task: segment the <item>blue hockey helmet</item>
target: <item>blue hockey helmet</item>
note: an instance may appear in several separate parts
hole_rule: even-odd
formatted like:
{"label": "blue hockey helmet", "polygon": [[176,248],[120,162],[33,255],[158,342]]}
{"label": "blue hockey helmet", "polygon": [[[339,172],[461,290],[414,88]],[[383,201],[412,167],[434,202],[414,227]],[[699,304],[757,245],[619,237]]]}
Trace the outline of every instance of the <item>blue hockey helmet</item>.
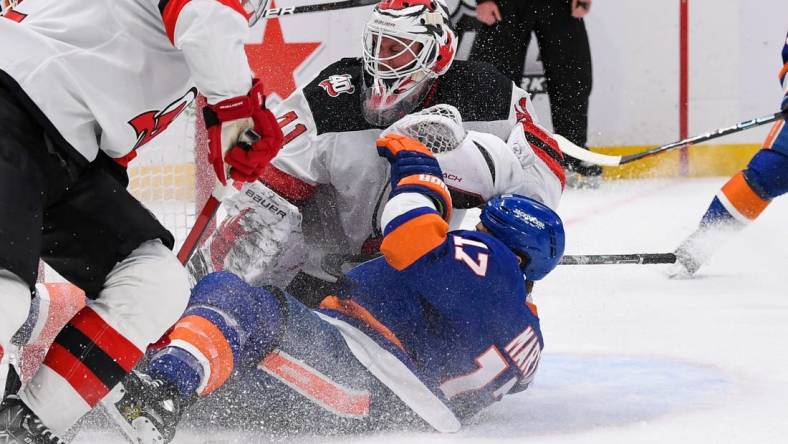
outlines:
{"label": "blue hockey helmet", "polygon": [[565,235],[561,219],[552,209],[532,199],[520,195],[506,194],[490,200],[482,210],[480,218],[484,227],[495,237],[524,259],[521,267],[526,277],[531,280],[540,280],[556,267],[564,253]]}

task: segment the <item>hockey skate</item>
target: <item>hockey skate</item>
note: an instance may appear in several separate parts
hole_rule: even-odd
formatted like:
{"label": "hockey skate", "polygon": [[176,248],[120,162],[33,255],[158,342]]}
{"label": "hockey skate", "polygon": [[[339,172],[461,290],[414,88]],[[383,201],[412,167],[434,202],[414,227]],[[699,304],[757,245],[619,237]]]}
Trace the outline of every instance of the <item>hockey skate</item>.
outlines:
{"label": "hockey skate", "polygon": [[0,412],[0,444],[65,444],[65,442],[59,438],[47,427],[40,420],[21,400],[17,395],[9,395],[3,402]]}
{"label": "hockey skate", "polygon": [[566,187],[576,189],[596,189],[600,187],[602,182],[602,168],[598,165],[583,161],[577,161],[574,159],[568,161],[565,169],[566,181]]}
{"label": "hockey skate", "polygon": [[132,371],[121,383],[117,385],[101,403],[102,407],[111,421],[118,425],[126,437],[132,442],[143,444],[158,444],[170,442],[173,438],[185,404],[175,387],[161,380],[156,380],[140,372]]}
{"label": "hockey skate", "polygon": [[688,248],[689,246],[687,241],[686,241],[676,249],[674,253],[676,256],[676,263],[668,268],[668,277],[675,279],[687,279],[692,278],[702,265],[702,261],[701,258]]}

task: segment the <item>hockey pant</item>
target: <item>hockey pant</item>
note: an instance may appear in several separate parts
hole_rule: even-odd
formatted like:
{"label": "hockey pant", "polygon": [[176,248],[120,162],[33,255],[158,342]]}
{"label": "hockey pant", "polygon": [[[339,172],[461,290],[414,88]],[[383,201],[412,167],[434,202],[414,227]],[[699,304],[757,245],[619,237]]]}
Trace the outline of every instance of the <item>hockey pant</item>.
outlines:
{"label": "hockey pant", "polygon": [[201,280],[193,290],[191,301],[183,317],[168,336],[170,344],[152,356],[147,368],[149,375],[175,384],[184,397],[191,397],[196,392],[202,398],[192,410],[217,420],[217,415],[226,414],[236,427],[240,416],[257,420],[264,416],[266,424],[291,425],[302,428],[307,424],[317,429],[354,430],[387,427],[397,424],[424,424],[354,357],[338,330],[294,298],[277,289],[251,287],[229,272],[211,273]]}

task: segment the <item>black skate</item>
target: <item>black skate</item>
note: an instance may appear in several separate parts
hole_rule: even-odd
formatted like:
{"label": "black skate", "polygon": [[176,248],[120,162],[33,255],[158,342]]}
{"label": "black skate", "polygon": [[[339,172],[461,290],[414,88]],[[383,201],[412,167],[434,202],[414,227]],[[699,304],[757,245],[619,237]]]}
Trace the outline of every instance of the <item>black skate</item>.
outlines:
{"label": "black skate", "polygon": [[596,189],[600,187],[602,182],[602,170],[601,166],[587,162],[574,159],[566,159],[565,173],[566,177],[566,186],[570,188],[579,189]]}
{"label": "black skate", "polygon": [[17,395],[8,395],[4,401],[1,409],[0,407],[0,444],[65,444],[65,442],[56,436],[49,428],[45,426],[37,416],[21,401]]}
{"label": "black skate", "polygon": [[175,387],[161,380],[156,380],[141,372],[132,371],[121,383],[117,385],[101,403],[102,407],[111,420],[118,425],[129,440],[135,443],[144,444],[160,444],[170,442],[173,438],[179,421],[186,404]]}

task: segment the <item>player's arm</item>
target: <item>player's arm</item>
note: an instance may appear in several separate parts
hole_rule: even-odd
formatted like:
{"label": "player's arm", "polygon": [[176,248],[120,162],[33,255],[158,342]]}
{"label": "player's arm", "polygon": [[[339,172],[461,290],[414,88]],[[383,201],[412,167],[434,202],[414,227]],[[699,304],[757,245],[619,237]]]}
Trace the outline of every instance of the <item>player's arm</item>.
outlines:
{"label": "player's arm", "polygon": [[390,134],[377,140],[378,153],[390,162],[392,192],[383,212],[381,224],[384,232],[384,239],[380,249],[389,265],[398,270],[403,270],[411,265],[446,241],[448,230],[448,221],[451,216],[452,203],[448,189],[442,179],[442,173],[437,161],[429,149],[416,140],[396,134]]}
{"label": "player's arm", "polygon": [[302,206],[311,199],[317,186],[331,182],[327,166],[327,160],[332,151],[330,136],[319,134],[310,103],[303,90],[298,90],[289,96],[286,100],[276,107],[274,111],[284,135],[284,145],[269,166],[265,168],[261,176],[261,181],[287,200],[298,206]]}
{"label": "player's arm", "polygon": [[556,209],[565,185],[565,175],[563,167],[563,154],[551,133],[541,126],[527,92],[517,86],[513,87],[509,121],[512,127],[507,143],[514,154],[518,159],[523,169],[527,181],[526,185],[529,192],[524,189],[516,192],[532,197],[535,191],[539,200],[552,208]]}
{"label": "player's arm", "polygon": [[211,272],[225,270],[240,276],[245,282],[255,285],[271,285],[286,287],[305,262],[305,250],[300,209],[312,199],[317,185],[329,181],[322,153],[331,148],[324,137],[318,135],[310,107],[303,92],[298,90],[275,109],[286,143],[271,163],[262,171],[259,181],[247,184],[237,193],[225,199],[226,217],[207,241],[191,258],[188,267],[194,282]]}
{"label": "player's arm", "polygon": [[[262,82],[253,80],[244,46],[249,24],[249,14],[238,0],[161,0],[158,5],[166,33],[173,46],[181,50],[190,68],[193,80],[199,90],[207,99],[207,106],[203,109],[209,140],[209,156],[219,181],[224,185],[231,176],[234,180],[248,182],[256,179],[281,146],[282,134],[272,114],[265,106],[265,97]],[[253,130],[260,138],[246,145],[239,144],[239,139],[247,130]]]}

